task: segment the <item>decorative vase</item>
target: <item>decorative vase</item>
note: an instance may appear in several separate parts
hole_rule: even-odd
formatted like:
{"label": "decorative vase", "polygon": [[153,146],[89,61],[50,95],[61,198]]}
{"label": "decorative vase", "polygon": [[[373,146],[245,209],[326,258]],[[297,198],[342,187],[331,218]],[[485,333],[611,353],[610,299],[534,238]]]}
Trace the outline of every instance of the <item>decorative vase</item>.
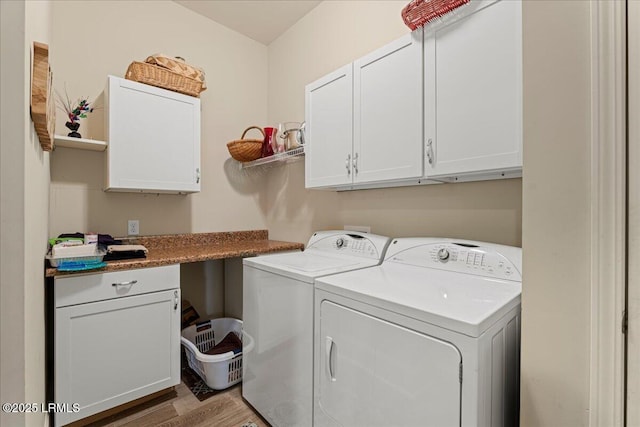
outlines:
{"label": "decorative vase", "polygon": [[80,138],[81,138],[81,134],[76,131],[79,129],[80,123],[78,122],[66,122],[65,125],[67,128],[71,130],[71,131],[68,135],[69,137]]}
{"label": "decorative vase", "polygon": [[262,147],[262,157],[268,157],[273,155],[274,153],[272,145],[273,138],[275,138],[275,133],[276,129],[271,127],[265,127],[264,130],[265,138]]}

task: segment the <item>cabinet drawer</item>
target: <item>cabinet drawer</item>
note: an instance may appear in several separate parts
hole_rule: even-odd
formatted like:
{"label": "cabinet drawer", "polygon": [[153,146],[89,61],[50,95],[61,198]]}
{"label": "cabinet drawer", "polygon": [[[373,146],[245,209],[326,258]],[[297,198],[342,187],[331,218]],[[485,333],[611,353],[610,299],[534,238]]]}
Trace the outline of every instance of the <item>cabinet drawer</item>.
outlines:
{"label": "cabinet drawer", "polygon": [[54,283],[55,307],[61,307],[89,302],[112,299],[158,291],[179,288],[180,282],[180,275],[179,264],[167,266],[92,274],[75,276],[69,276],[56,278]]}

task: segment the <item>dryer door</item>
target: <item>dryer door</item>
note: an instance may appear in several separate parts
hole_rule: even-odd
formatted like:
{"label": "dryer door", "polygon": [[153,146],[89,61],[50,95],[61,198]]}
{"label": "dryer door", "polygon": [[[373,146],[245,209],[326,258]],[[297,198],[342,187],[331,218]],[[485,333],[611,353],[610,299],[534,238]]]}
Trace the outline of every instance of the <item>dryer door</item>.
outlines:
{"label": "dryer door", "polygon": [[368,426],[460,426],[460,398],[461,386],[459,376],[461,356],[457,348],[448,343],[420,333],[325,300],[320,305],[320,341],[316,358],[319,381],[315,425]]}

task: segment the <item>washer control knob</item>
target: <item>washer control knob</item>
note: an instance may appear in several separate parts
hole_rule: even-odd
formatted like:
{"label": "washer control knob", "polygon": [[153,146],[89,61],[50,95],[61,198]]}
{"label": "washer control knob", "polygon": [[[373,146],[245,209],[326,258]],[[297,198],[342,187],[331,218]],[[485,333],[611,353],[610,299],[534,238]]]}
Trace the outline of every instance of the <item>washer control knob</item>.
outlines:
{"label": "washer control knob", "polygon": [[338,248],[342,248],[344,246],[345,242],[343,238],[338,238],[336,241],[336,245]]}
{"label": "washer control knob", "polygon": [[445,262],[449,259],[450,255],[449,251],[445,248],[441,248],[437,253],[437,256],[440,261]]}

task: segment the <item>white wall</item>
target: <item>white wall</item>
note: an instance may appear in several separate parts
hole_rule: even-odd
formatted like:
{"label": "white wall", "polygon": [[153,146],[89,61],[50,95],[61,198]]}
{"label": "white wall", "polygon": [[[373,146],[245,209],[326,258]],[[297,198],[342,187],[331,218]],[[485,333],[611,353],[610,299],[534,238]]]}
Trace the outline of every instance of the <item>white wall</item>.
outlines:
{"label": "white wall", "polygon": [[[262,205],[271,236],[281,239],[303,241],[316,229],[341,228],[346,224],[371,226],[373,232],[393,236],[441,236],[466,238],[519,246],[521,241],[521,179],[499,181],[369,190],[338,193],[304,189],[304,163],[300,162],[267,171],[269,181],[265,193],[266,205]],[[280,122],[304,120],[304,85],[409,32],[401,18],[401,11],[407,1],[394,1],[324,1],[269,45],[269,121],[273,126]]]}
{"label": "white wall", "polygon": [[[49,210],[50,160],[49,153],[42,151],[37,134],[29,117],[27,117],[27,143],[25,147],[25,204],[24,215],[25,227],[24,231],[25,247],[25,363],[26,367],[25,390],[26,402],[45,402],[45,350],[44,309],[43,258],[47,250],[47,240],[49,236],[49,222],[46,214]],[[30,1],[26,2],[26,38],[28,49],[32,51],[32,41],[38,41],[50,44],[52,27],[51,14],[52,2],[48,0]],[[27,414],[27,425],[42,426],[43,413]],[[31,61],[27,60],[25,76],[30,74]],[[30,87],[25,90],[25,97],[30,98]]]}
{"label": "white wall", "polygon": [[[24,291],[24,242],[22,234],[24,230],[24,196],[22,189],[25,165],[23,145],[26,139],[24,125],[27,106],[23,93],[26,79],[24,68],[26,49],[20,38],[24,31],[25,7],[24,2],[0,2],[0,40],[3,59],[0,63],[0,83],[1,101],[0,130],[1,134],[0,153],[0,232],[2,236],[0,245],[0,402],[23,402],[25,397],[25,358]],[[0,424],[24,423],[24,416],[12,415],[2,412],[0,416]]]}
{"label": "white wall", "polygon": [[[52,155],[51,214],[51,233],[95,231],[120,236],[126,234],[127,219],[139,219],[141,235],[250,229],[263,229],[266,225],[260,208],[262,179],[244,174],[229,157],[225,143],[239,138],[244,128],[254,124],[264,127],[267,121],[267,50],[265,46],[235,32],[170,1],[85,1],[55,1],[53,5],[53,44],[56,48],[52,60],[54,72],[54,87],[64,93],[65,83],[70,99],[86,96],[101,103],[107,74],[123,76],[129,64],[134,60],[142,61],[148,56],[158,52],[186,58],[188,62],[203,68],[206,73],[208,89],[202,93],[202,119],[201,148],[202,192],[190,196],[107,193],[102,191],[104,154],[70,149],[56,149]],[[82,121],[80,132],[85,137],[99,139],[104,137],[103,110],[97,110]],[[65,134],[64,117],[60,114],[56,132]],[[87,30],[86,35],[79,35],[78,24]]]}
{"label": "white wall", "polygon": [[[228,158],[225,145],[248,125],[304,119],[303,85],[406,32],[398,15],[405,2],[366,1],[323,2],[267,48],[170,2],[90,2],[54,1],[52,11],[56,23],[51,37],[52,61],[57,89],[66,86],[71,96],[96,96],[103,88],[106,74],[122,75],[130,61],[158,51],[181,55],[206,69],[210,89],[203,94],[203,192],[189,197],[102,193],[102,154],[59,149],[52,156],[50,235],[65,231],[96,231],[123,235],[127,218],[140,218],[142,234],[227,230],[269,227],[272,237],[305,241],[313,229],[339,227],[346,223],[371,225],[374,232],[393,235],[447,235],[519,245],[524,244],[522,388],[522,425],[585,425],[588,418],[589,290],[588,240],[589,126],[589,2],[561,1],[524,2],[525,141],[525,179],[338,193],[304,190],[303,163],[240,172]],[[47,156],[33,142],[26,97],[29,59],[27,47],[12,42],[23,30],[46,38],[48,19],[46,3],[2,2],[2,140],[1,149],[2,269],[2,365],[1,401],[44,401],[42,298],[42,258],[46,233],[47,169]],[[83,127],[84,136],[101,137],[98,115]],[[78,22],[91,29],[86,37],[76,35]],[[40,414],[24,422],[41,425]],[[564,269],[557,261],[562,254]]]}
{"label": "white wall", "polygon": [[[183,56],[206,70],[209,90],[202,94],[203,116],[202,139],[203,192],[189,196],[102,193],[103,154],[58,148],[52,155],[52,173],[50,218],[52,235],[63,232],[91,230],[116,235],[125,234],[127,219],[140,219],[141,234],[154,234],[268,228],[273,238],[305,242],[316,229],[339,228],[346,224],[371,225],[374,232],[396,236],[433,235],[460,237],[519,245],[521,230],[521,180],[515,180],[336,193],[305,190],[304,185],[304,163],[300,162],[272,168],[267,167],[242,170],[229,157],[225,145],[250,124],[265,126],[283,121],[302,121],[304,117],[304,84],[406,33],[399,13],[405,1],[328,1],[320,4],[267,48],[171,2],[121,2],[116,9],[110,1],[55,1],[53,8],[54,19],[53,44],[61,47],[53,56],[56,89],[63,92],[65,83],[70,97],[97,96],[103,88],[106,74],[122,75],[130,61],[158,51]],[[84,137],[102,137],[101,114],[98,110],[80,128]],[[92,37],[79,37],[73,29],[77,21],[92,29]],[[66,132],[61,117],[58,121],[58,133]],[[77,58],[91,57],[78,68]]]}
{"label": "white wall", "polygon": [[523,187],[523,253],[521,422],[522,426],[586,426],[589,419],[590,287],[590,190],[591,164],[590,153],[590,77],[590,2],[570,1],[530,1],[523,4],[524,84],[524,164]]}
{"label": "white wall", "polygon": [[[631,118],[629,122],[629,164],[628,171],[629,177],[628,224],[628,244],[629,248],[628,275],[628,312],[629,316],[628,359],[627,421],[629,426],[640,425],[640,366],[640,121]],[[629,118],[640,117],[640,2],[628,2],[628,18],[629,80],[628,84],[629,98]]]}
{"label": "white wall", "polygon": [[[1,297],[0,329],[2,334],[0,376],[2,380],[0,387],[0,402],[30,402],[45,403],[45,391],[44,260],[48,232],[49,170],[49,154],[42,151],[30,117],[30,85],[32,46],[33,41],[50,43],[51,17],[49,1],[1,2],[2,28],[2,69],[0,73],[2,84],[2,130],[0,187],[1,209]],[[8,414],[1,412],[0,421],[1,425],[24,425],[43,426],[44,413]]]}
{"label": "white wall", "polygon": [[[240,170],[237,163],[229,158],[226,143],[240,137],[243,130],[251,125],[267,126],[267,47],[170,1],[58,1],[53,2],[53,45],[56,49],[52,56],[55,88],[63,95],[65,90],[71,99],[87,96],[103,107],[103,92],[109,74],[123,77],[130,63],[156,53],[182,57],[205,70],[208,89],[201,94],[201,154],[202,188],[200,193],[187,196],[103,192],[104,153],[58,148],[51,155],[50,234],[93,231],[118,236],[126,235],[127,219],[139,219],[142,235],[261,229],[267,228],[263,206],[267,204],[262,190],[266,184],[260,174]],[[224,315],[223,263],[211,261],[184,265],[181,269],[182,296],[193,304],[202,317]],[[100,139],[104,137],[104,109],[98,109],[81,121],[80,133],[87,138]],[[59,112],[56,133],[66,134],[65,117]],[[78,36],[78,22],[88,29],[86,36]]]}
{"label": "white wall", "polygon": [[[273,204],[267,216],[271,236],[302,240],[315,228],[353,224],[371,225],[374,232],[396,236],[437,235],[468,238],[524,246],[522,381],[522,426],[576,426],[588,423],[589,397],[589,250],[589,204],[590,160],[588,156],[590,136],[590,29],[589,2],[563,1],[526,1],[523,6],[524,34],[525,140],[524,179],[336,193],[303,190],[304,169],[301,163],[270,171],[268,191]],[[273,124],[282,121],[301,121],[304,117],[304,85],[408,31],[400,22],[399,13],[405,2],[325,1],[269,46],[269,121]]]}

